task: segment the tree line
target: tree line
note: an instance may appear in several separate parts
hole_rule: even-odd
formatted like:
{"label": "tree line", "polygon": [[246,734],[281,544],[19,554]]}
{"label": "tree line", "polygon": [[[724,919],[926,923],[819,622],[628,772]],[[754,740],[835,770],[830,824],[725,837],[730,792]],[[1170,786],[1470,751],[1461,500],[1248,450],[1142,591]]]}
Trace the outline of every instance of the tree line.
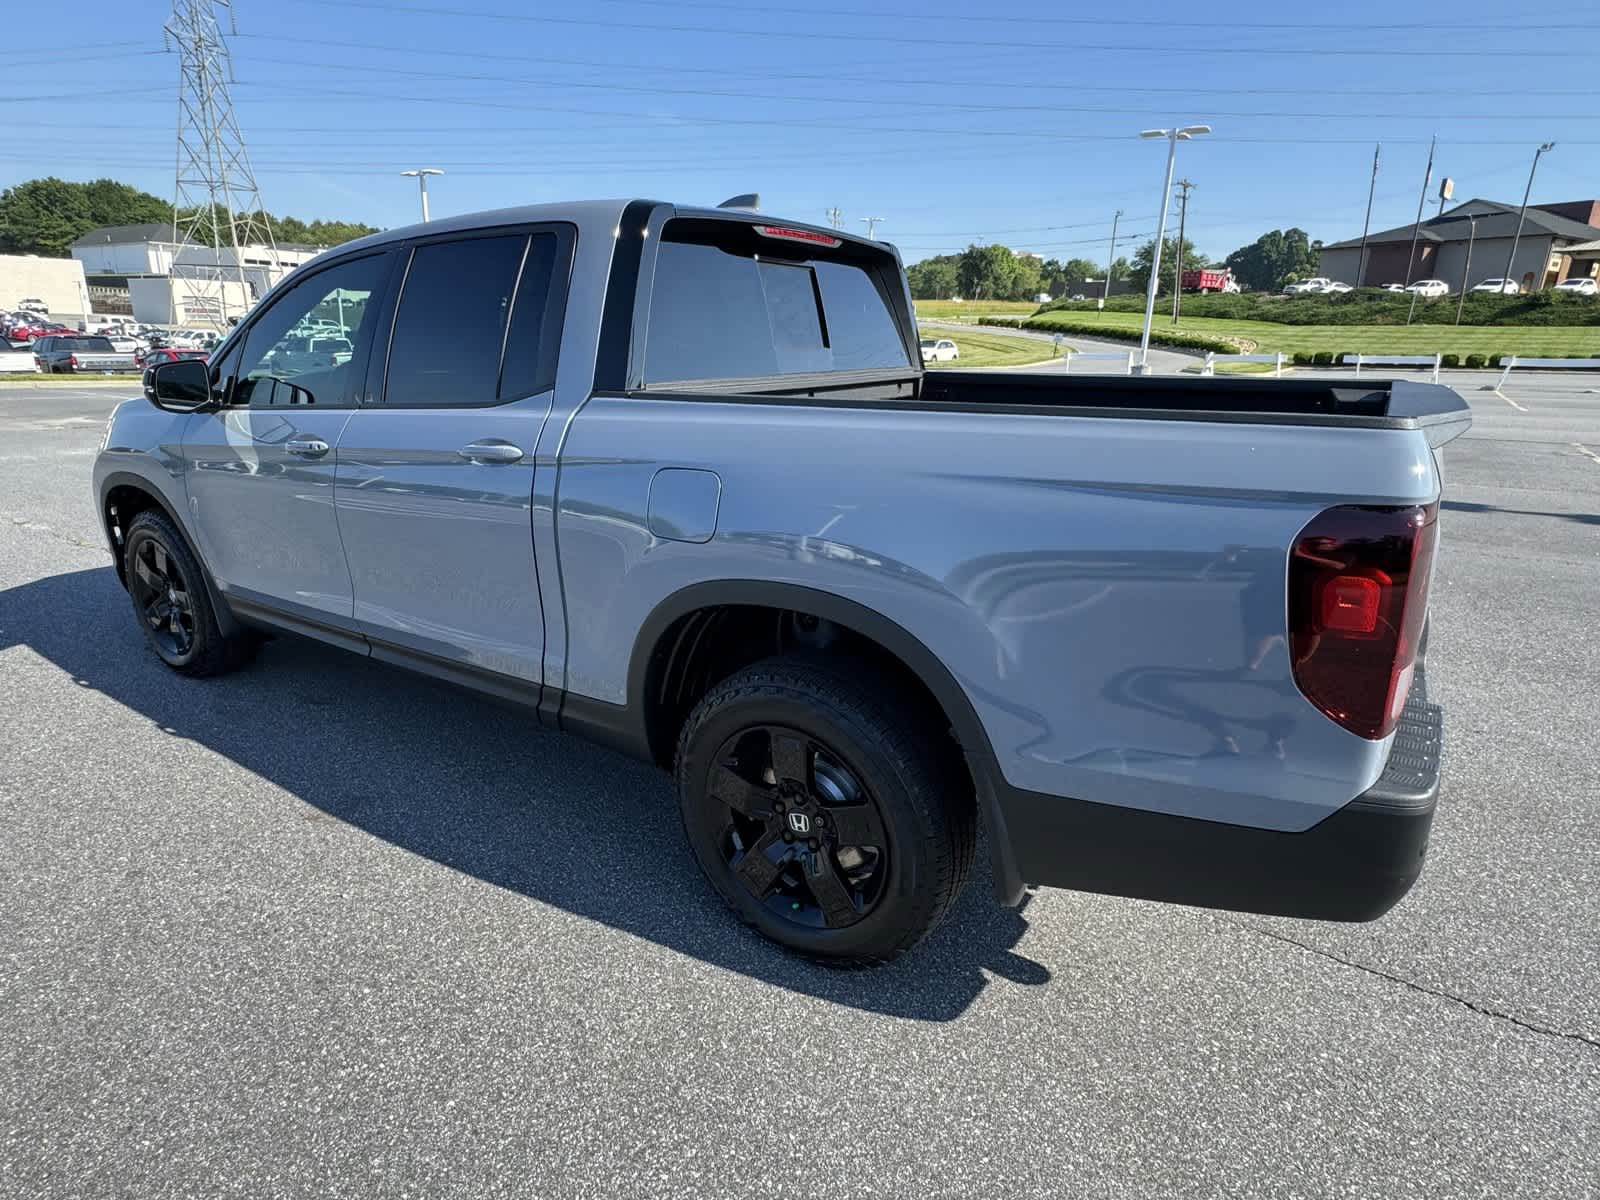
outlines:
{"label": "tree line", "polygon": [[[959,253],[933,257],[912,265],[906,272],[915,299],[1032,300],[1042,293],[1058,298],[1083,284],[1105,285],[1107,266],[1084,258],[1046,259],[999,244],[971,245]],[[1272,230],[1217,263],[1201,254],[1191,241],[1183,239],[1181,261],[1185,270],[1211,266],[1227,266],[1244,288],[1275,292],[1289,282],[1316,274],[1321,242],[1313,242],[1303,229]],[[1152,238],[1137,246],[1131,259],[1121,256],[1108,266],[1111,282],[1127,281],[1136,292],[1147,289],[1156,240]],[[1175,235],[1164,240],[1158,291],[1171,294],[1176,281],[1179,241]]]}
{"label": "tree line", "polygon": [[[174,208],[171,202],[108,178],[81,183],[50,177],[27,181],[0,192],[0,253],[33,254],[48,257],[69,257],[71,243],[92,230],[108,226],[173,222]],[[378,231],[375,227],[361,223],[317,220],[308,222],[295,218],[262,214],[270,223],[276,242],[331,246]]]}

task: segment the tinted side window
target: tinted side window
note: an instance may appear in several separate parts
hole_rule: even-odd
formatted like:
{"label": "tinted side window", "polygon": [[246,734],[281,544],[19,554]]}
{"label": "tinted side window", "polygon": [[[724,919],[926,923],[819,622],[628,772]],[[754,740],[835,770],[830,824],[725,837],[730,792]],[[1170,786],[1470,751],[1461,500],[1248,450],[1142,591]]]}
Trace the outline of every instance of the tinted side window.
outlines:
{"label": "tinted side window", "polygon": [[396,315],[388,363],[385,402],[389,405],[439,407],[496,404],[500,367],[515,287],[529,237],[520,234],[423,245],[415,249]]}
{"label": "tinted side window", "polygon": [[507,400],[538,394],[554,385],[556,355],[560,336],[559,311],[552,311],[552,284],[559,243],[555,235],[539,234],[533,236],[517,289],[501,374],[499,398]]}

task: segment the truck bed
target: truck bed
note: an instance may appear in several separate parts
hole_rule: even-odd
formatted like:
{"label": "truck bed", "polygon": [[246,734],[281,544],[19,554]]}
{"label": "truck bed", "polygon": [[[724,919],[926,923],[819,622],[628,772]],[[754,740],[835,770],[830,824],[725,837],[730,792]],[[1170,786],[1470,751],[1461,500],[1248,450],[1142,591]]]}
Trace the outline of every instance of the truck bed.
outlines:
{"label": "truck bed", "polygon": [[941,405],[1034,412],[1069,410],[1071,415],[1426,430],[1430,444],[1441,445],[1469,427],[1471,416],[1466,402],[1449,387],[1405,381],[1273,380],[1166,377],[1075,376],[1041,373],[952,371],[927,374],[922,381],[921,400]]}

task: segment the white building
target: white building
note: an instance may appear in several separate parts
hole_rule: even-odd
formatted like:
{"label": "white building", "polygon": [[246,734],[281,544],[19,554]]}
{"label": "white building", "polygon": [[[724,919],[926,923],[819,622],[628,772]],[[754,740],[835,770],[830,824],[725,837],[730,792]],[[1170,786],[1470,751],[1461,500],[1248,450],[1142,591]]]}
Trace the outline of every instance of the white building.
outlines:
{"label": "white building", "polygon": [[127,288],[136,320],[156,324],[223,324],[223,318],[240,316],[294,268],[316,256],[322,248],[298,244],[242,246],[239,251],[178,244],[169,223],[149,223],[100,228],[78,238],[70,249],[91,284]]}

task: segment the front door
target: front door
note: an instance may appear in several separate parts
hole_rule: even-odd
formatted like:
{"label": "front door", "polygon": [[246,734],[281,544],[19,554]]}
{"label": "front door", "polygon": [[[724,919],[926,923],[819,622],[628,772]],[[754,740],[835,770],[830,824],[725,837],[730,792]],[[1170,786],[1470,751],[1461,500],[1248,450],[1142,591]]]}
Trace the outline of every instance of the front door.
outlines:
{"label": "front door", "polygon": [[572,236],[558,227],[422,242],[413,246],[396,306],[387,358],[374,364],[370,400],[354,414],[340,441],[336,508],[352,581],[356,627],[372,641],[374,655],[402,659],[531,701],[540,683],[544,633],[532,534],[533,455],[550,408],[563,304],[552,279],[566,280]]}
{"label": "front door", "polygon": [[190,515],[202,555],[220,590],[236,603],[263,606],[316,622],[330,617],[343,628],[351,621],[352,591],[335,513],[334,488],[339,442],[351,415],[390,256],[378,254],[332,266],[294,285],[254,319],[241,344],[220,367],[219,385],[227,402],[218,411],[192,417],[184,438]]}

